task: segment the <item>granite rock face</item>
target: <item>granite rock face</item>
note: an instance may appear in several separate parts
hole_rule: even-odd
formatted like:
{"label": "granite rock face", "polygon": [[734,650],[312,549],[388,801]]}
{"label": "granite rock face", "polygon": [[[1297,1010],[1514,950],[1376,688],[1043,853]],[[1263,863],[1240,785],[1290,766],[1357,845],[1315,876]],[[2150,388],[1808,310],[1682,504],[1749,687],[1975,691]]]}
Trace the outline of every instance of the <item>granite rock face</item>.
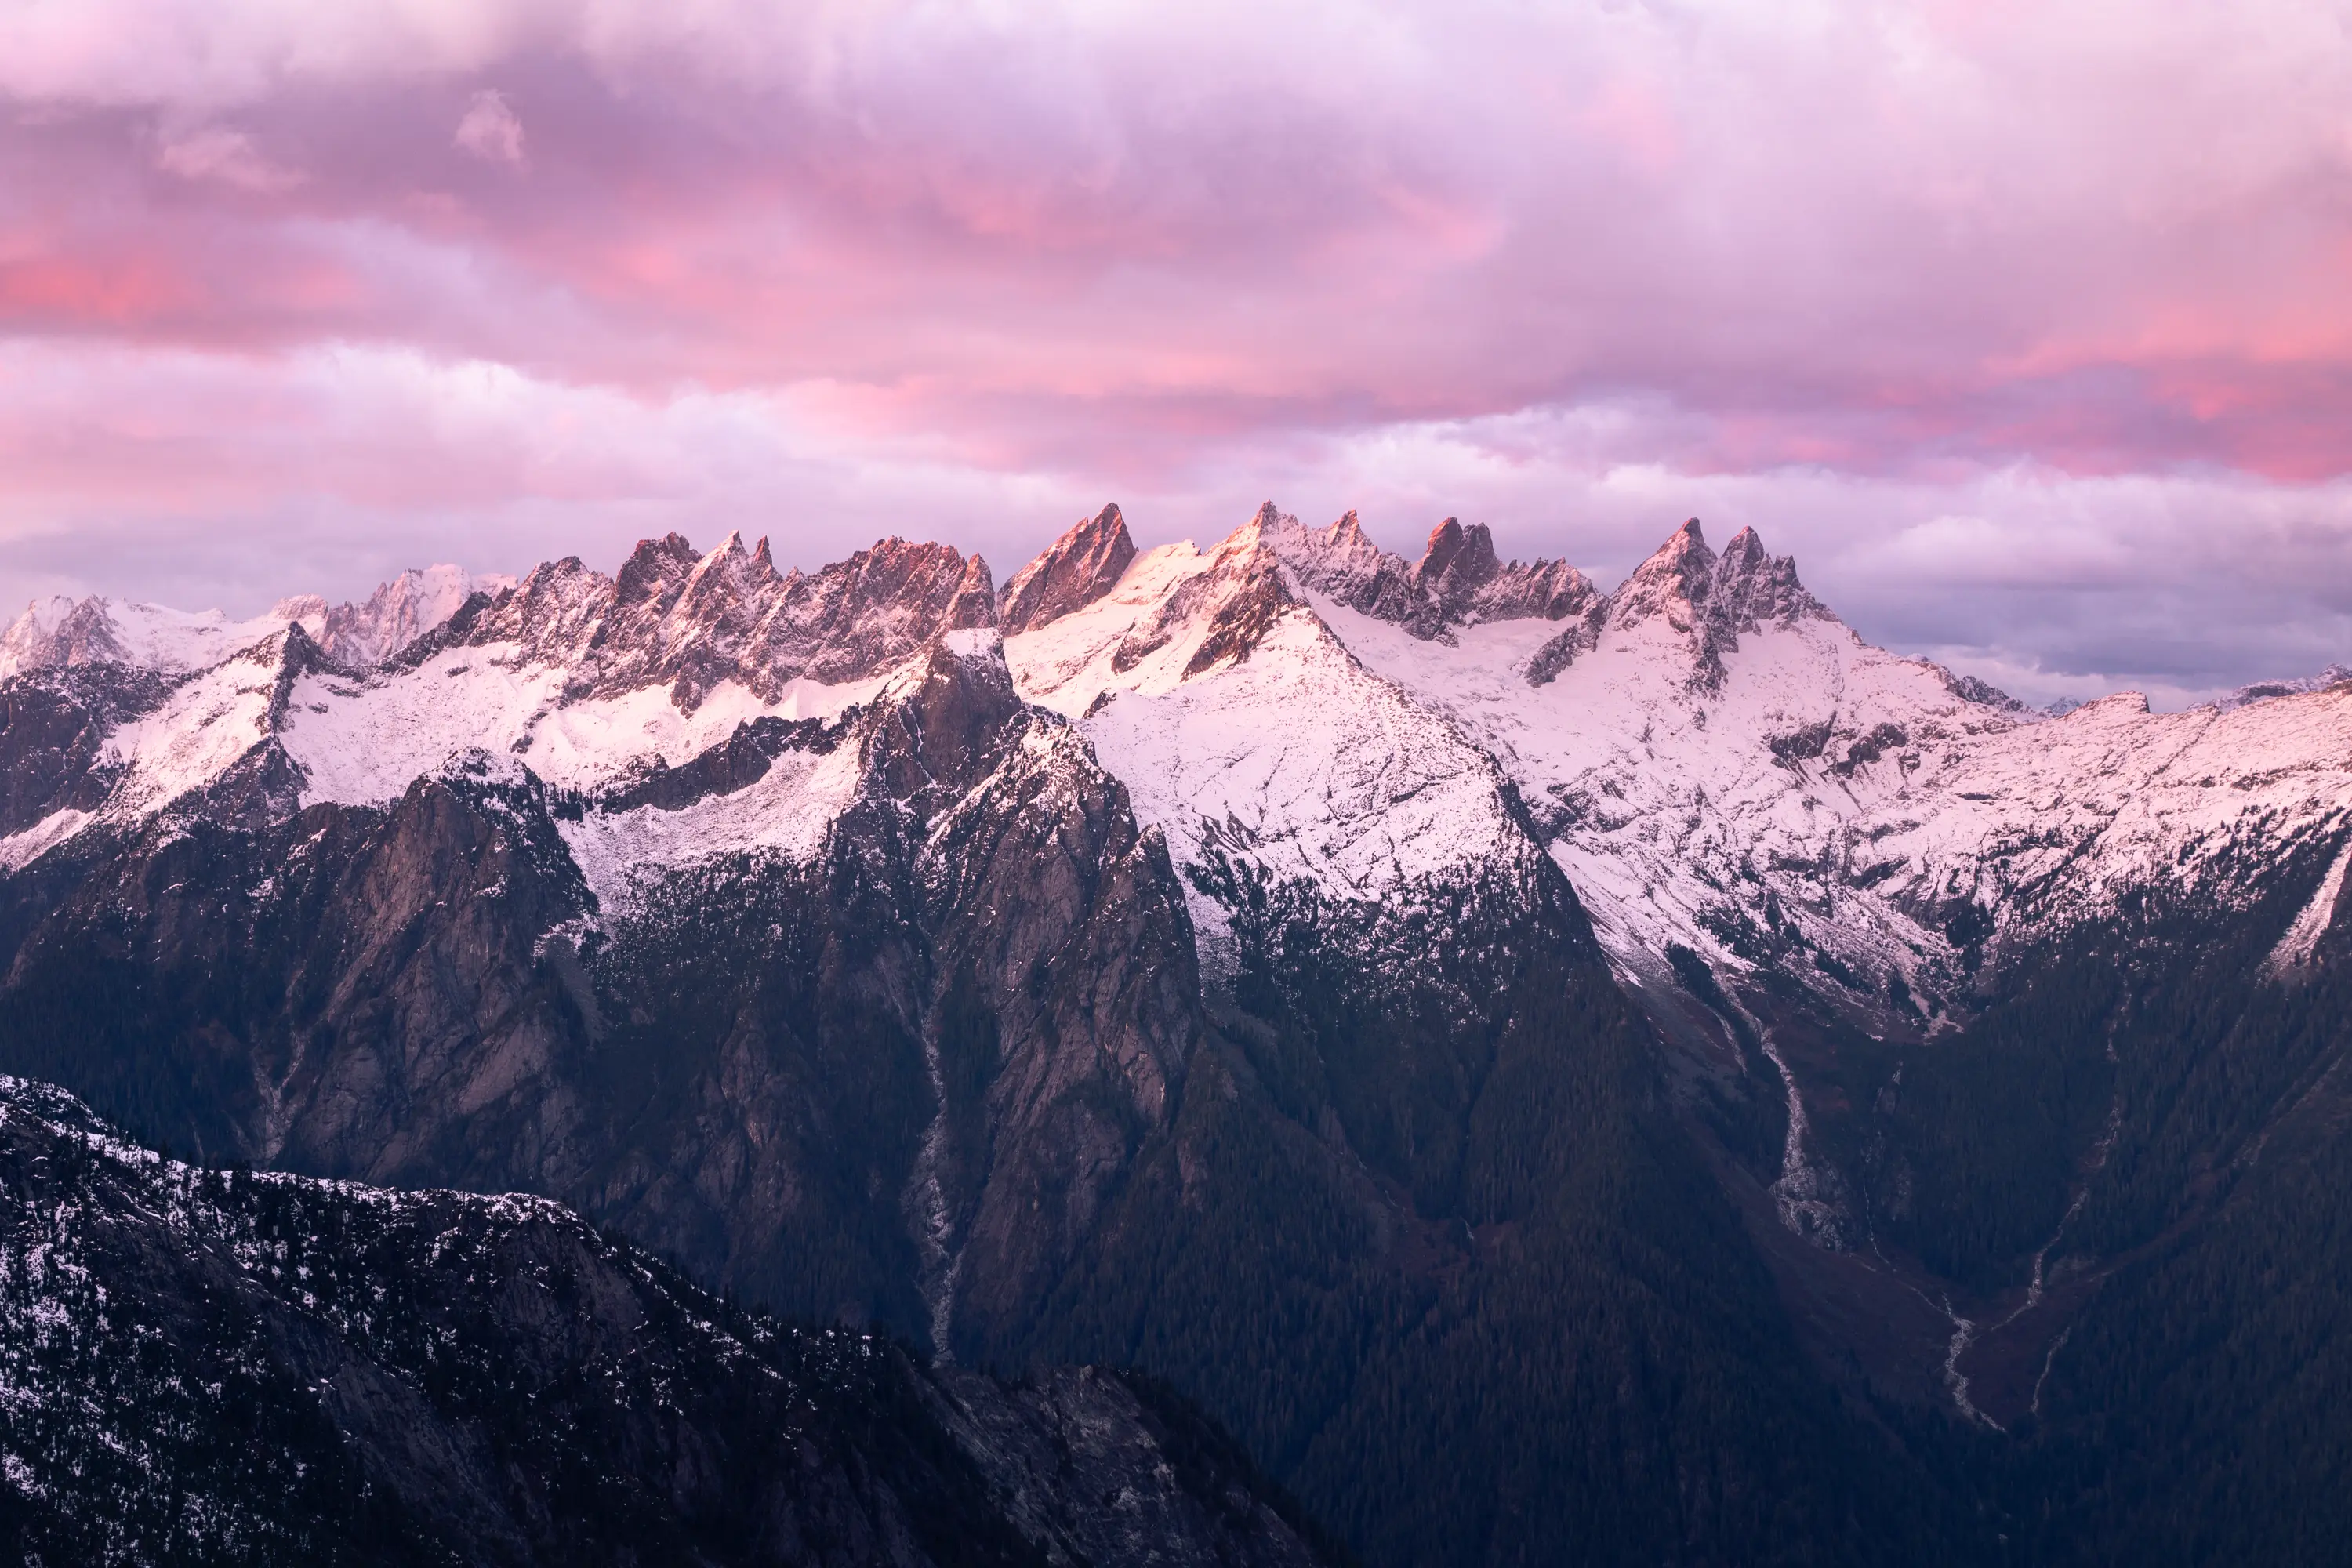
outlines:
{"label": "granite rock face", "polygon": [[1089,605],[1111,591],[1137,553],[1117,504],[1108,504],[1093,519],[1084,521],[1008,581],[1000,602],[1001,626],[1008,635],[1033,629]]}

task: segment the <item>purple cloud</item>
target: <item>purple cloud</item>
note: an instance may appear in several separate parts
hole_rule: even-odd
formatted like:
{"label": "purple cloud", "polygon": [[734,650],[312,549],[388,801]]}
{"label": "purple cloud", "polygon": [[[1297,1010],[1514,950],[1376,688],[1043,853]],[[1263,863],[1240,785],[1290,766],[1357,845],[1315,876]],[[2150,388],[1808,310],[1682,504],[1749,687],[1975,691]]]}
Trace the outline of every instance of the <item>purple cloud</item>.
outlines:
{"label": "purple cloud", "polygon": [[452,138],[457,147],[485,161],[520,168],[526,163],[523,126],[498,90],[486,88],[476,91]]}

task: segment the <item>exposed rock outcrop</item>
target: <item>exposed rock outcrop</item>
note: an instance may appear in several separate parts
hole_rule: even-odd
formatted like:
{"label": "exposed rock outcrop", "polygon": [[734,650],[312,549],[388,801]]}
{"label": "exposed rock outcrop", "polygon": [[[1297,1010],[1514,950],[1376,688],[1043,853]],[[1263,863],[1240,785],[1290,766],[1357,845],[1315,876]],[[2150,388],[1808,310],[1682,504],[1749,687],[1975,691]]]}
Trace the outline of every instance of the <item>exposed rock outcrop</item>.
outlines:
{"label": "exposed rock outcrop", "polygon": [[1588,577],[1565,561],[1540,560],[1531,564],[1498,561],[1487,524],[1465,527],[1450,517],[1433,529],[1421,561],[1414,564],[1379,550],[1364,534],[1353,510],[1322,530],[1310,531],[1276,511],[1268,502],[1258,523],[1270,543],[1309,586],[1366,614],[1399,624],[1423,639],[1447,640],[1460,626],[1530,617],[1559,620],[1582,613],[1596,595]]}
{"label": "exposed rock outcrop", "polygon": [[718,683],[732,679],[768,701],[796,679],[832,684],[879,675],[905,659],[940,631],[994,626],[994,594],[987,563],[946,546],[887,540],[814,574],[777,573],[765,538],[748,552],[734,533],[705,554],[676,533],[639,543],[614,578],[606,578],[571,558],[543,565],[487,604],[469,605],[452,626],[454,646],[515,643],[536,663],[566,669],[569,701],[667,685],[679,708],[691,712]]}
{"label": "exposed rock outcrop", "polygon": [[54,813],[68,810],[93,814],[104,802],[121,768],[108,757],[108,738],[123,721],[157,705],[169,689],[162,677],[114,664],[57,667],[0,684],[0,839],[28,829]]}
{"label": "exposed rock outcrop", "polygon": [[1003,592],[999,616],[1007,635],[1033,629],[1089,605],[1111,591],[1134,558],[1136,550],[1117,504],[1108,504],[1094,518],[1085,519],[1010,580]]}

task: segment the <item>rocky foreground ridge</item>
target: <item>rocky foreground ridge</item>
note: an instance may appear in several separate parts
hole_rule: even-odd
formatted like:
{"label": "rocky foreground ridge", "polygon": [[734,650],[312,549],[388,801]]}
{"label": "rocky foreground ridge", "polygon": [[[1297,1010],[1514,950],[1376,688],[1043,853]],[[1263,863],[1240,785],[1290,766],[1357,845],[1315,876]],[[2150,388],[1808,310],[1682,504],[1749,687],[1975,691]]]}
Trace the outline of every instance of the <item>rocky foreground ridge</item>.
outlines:
{"label": "rocky foreground ridge", "polygon": [[1230,1443],[1160,1389],[1106,1373],[1069,1370],[1012,1389],[975,1373],[928,1370],[872,1332],[789,1328],[701,1293],[667,1268],[541,1199],[381,1189],[178,1164],[129,1142],[60,1090],[0,1078],[0,1523],[14,1562],[146,1563],[1255,1563],[1321,1562]]}
{"label": "rocky foreground ridge", "polygon": [[2352,806],[2352,688],[2305,682],[2174,715],[2124,695],[2054,718],[1855,636],[1749,531],[1715,550],[1693,521],[1610,591],[1564,562],[1505,562],[1486,527],[1441,523],[1418,563],[1379,551],[1351,516],[1314,530],[1268,506],[1218,544],[1137,551],[1115,506],[1085,520],[1006,584],[951,546],[887,541],[817,573],[777,572],[766,543],[646,541],[610,576],[567,559],[509,584],[415,574],[357,607],[293,601],[247,626],[100,601],[36,607],[0,637],[0,1067],[48,1078],[201,1159],[387,1184],[542,1193],[677,1257],[703,1281],[819,1321],[884,1324],[947,1361],[1016,1369],[1088,1360],[1150,1367],[1203,1403],[1373,1562],[1510,1562],[1576,1532],[1604,1560],[1735,1561],[1796,1541],[1821,1561],[1992,1560],[2030,1513],[2055,1555],[2115,1539],[2092,1504],[1975,1498],[1927,1431],[2016,1443],[2119,1418],[2118,1366],[2158,1350],[2116,1325],[2295,1149],[2322,1161],[2345,1041],[2333,1019]]}

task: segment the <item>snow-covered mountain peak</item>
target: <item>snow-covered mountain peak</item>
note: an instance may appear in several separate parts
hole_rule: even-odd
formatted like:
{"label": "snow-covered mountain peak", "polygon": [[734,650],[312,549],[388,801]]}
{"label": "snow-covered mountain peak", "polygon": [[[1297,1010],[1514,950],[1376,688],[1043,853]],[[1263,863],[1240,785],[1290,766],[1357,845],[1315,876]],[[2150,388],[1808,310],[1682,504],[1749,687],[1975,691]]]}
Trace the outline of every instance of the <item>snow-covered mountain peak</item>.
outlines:
{"label": "snow-covered mountain peak", "polygon": [[1753,528],[1742,528],[1717,558],[1708,593],[1710,610],[1719,623],[1737,631],[1752,631],[1765,625],[1791,623],[1803,617],[1834,621],[1834,616],[1801,584],[1792,557],[1770,555]]}
{"label": "snow-covered mountain peak", "polygon": [[474,592],[503,590],[513,581],[502,576],[475,578],[455,565],[404,571],[362,601],[330,606],[321,595],[303,594],[282,597],[267,615],[237,622],[216,609],[193,613],[94,595],[78,601],[59,595],[30,605],[0,637],[0,679],[26,671],[110,663],[178,677],[204,670],[292,625],[299,625],[333,661],[357,668],[375,665],[449,620]]}
{"label": "snow-covered mountain peak", "polygon": [[1000,619],[1008,633],[1037,627],[1094,602],[1114,587],[1138,553],[1118,505],[1110,503],[1091,518],[1084,518],[1006,584],[1000,601]]}
{"label": "snow-covered mountain peak", "polygon": [[95,596],[78,601],[62,595],[31,602],[0,636],[0,679],[26,670],[69,667],[105,662],[127,662],[129,657],[115,630],[106,601]]}
{"label": "snow-covered mountain peak", "polygon": [[1699,519],[1688,519],[1607,598],[1606,620],[1613,626],[1627,627],[1653,619],[1664,619],[1686,633],[1705,636],[1718,654],[1741,634],[1771,624],[1788,625],[1803,618],[1835,619],[1802,585],[1791,557],[1772,557],[1753,528],[1743,528],[1718,555],[1706,545]]}
{"label": "snow-covered mountain peak", "polygon": [[1680,679],[1696,693],[1719,690],[1725,675],[1724,657],[1746,636],[1769,626],[1790,626],[1807,619],[1836,625],[1835,618],[1800,583],[1792,558],[1771,556],[1752,529],[1741,529],[1719,556],[1707,546],[1698,519],[1686,521],[1609,595],[1585,601],[1583,616],[1529,658],[1526,674],[1531,684],[1545,685],[1578,658],[1608,642],[1649,644],[1680,650],[1668,661],[1681,667]]}
{"label": "snow-covered mountain peak", "polygon": [[610,577],[566,557],[509,585],[443,566],[401,575],[358,606],[294,597],[251,623],[91,599],[37,604],[0,636],[0,674],[97,666],[147,672],[110,696],[79,677],[50,676],[42,700],[78,707],[79,773],[13,805],[0,862],[20,865],[93,822],[140,819],[194,796],[205,810],[268,815],[320,801],[383,806],[470,747],[520,761],[553,790],[590,798],[600,887],[612,867],[698,854],[696,817],[614,804],[639,783],[740,743],[774,766],[709,809],[733,825],[710,841],[803,851],[856,781],[853,764],[804,741],[856,707],[912,714],[917,728],[973,712],[996,724],[1025,700],[1066,718],[1184,862],[1216,843],[1349,899],[1370,899],[1526,847],[1530,820],[1627,972],[1656,976],[1669,943],[1689,948],[1727,972],[1798,953],[1869,1005],[1951,996],[1959,956],[1943,924],[1965,902],[2000,923],[2097,912],[2136,879],[2196,878],[2225,844],[2298,842],[2344,812],[2352,701],[2261,689],[2189,715],[2152,715],[2135,693],[2042,720],[1977,681],[1871,647],[1827,611],[1748,529],[1715,552],[1694,520],[1605,596],[1565,562],[1508,563],[1486,526],[1441,521],[1415,563],[1374,546],[1353,514],[1311,531],[1269,502],[1219,543],[1137,551],[1116,505],[1081,521],[996,595],[986,562],[948,545],[888,539],[816,572],[777,574],[768,542],[646,540]]}
{"label": "snow-covered mountain peak", "polygon": [[678,603],[690,608],[705,602],[746,601],[781,586],[766,552],[754,553],[744,549],[740,531],[730,531],[719,545],[697,560],[678,595]]}
{"label": "snow-covered mountain peak", "polygon": [[1706,545],[1698,518],[1687,519],[1609,595],[1612,620],[1622,626],[1657,616],[1691,617],[1705,602],[1716,563],[1715,553]]}
{"label": "snow-covered mountain peak", "polygon": [[667,609],[702,558],[686,537],[674,531],[657,540],[640,540],[614,576],[614,593],[616,606],[654,605]]}
{"label": "snow-covered mountain peak", "polygon": [[290,624],[299,624],[314,640],[322,636],[330,608],[324,596],[314,594],[300,594],[281,598],[272,608],[270,616]]}
{"label": "snow-covered mountain peak", "polygon": [[365,601],[334,606],[325,612],[323,628],[314,634],[328,655],[337,662],[357,668],[377,665],[448,622],[476,592],[495,595],[513,585],[513,578],[498,574],[477,576],[452,563],[439,563],[425,568],[406,570],[376,588]]}
{"label": "snow-covered mountain peak", "polygon": [[[889,540],[814,574],[777,577],[766,552],[746,552],[737,535],[705,553],[677,534],[642,543],[611,578],[566,557],[490,594],[455,567],[404,575],[363,605],[319,615],[317,602],[281,604],[279,616],[236,626],[218,617],[141,618],[144,606],[37,607],[17,637],[47,667],[68,654],[151,669],[164,660],[127,658],[159,625],[220,654],[151,689],[97,737],[85,778],[0,847],[0,863],[20,865],[100,821],[130,826],[185,802],[241,819],[275,819],[318,800],[383,806],[473,749],[520,761],[555,789],[593,795],[686,763],[750,726],[798,726],[872,700],[893,671],[921,657],[993,665],[992,686],[1010,702],[986,563],[947,547]],[[782,776],[728,809],[741,816],[769,800],[798,824],[790,834],[740,824],[730,841],[800,845],[825,812],[798,802]],[[428,636],[408,637],[455,602],[457,611]],[[661,843],[686,854],[682,820]]]}
{"label": "snow-covered mountain peak", "polygon": [[[1340,899],[1379,898],[1425,877],[1457,874],[1523,846],[1494,763],[1448,721],[1362,666],[1307,600],[1291,560],[1307,531],[1269,506],[1207,552],[1188,542],[1144,552],[1102,597],[1046,625],[1008,636],[1004,649],[1023,698],[1071,718],[1109,771],[1128,784],[1139,820],[1162,828],[1180,863],[1196,859],[1209,836],[1281,878],[1306,877]],[[1212,933],[1223,921],[1214,904],[1195,899],[1194,918]]]}
{"label": "snow-covered mountain peak", "polygon": [[1403,559],[1381,550],[1363,531],[1357,513],[1351,510],[1324,529],[1310,531],[1301,527],[1278,530],[1273,537],[1276,550],[1308,584],[1333,596],[1352,602],[1360,597],[1378,603],[1383,580],[1402,584],[1410,579],[1411,567]]}
{"label": "snow-covered mountain peak", "polygon": [[748,552],[734,533],[708,553],[673,534],[639,542],[616,575],[608,579],[572,558],[543,564],[467,621],[461,640],[472,646],[511,645],[529,664],[563,671],[566,702],[663,687],[681,711],[691,714],[716,689],[737,682],[764,703],[781,702],[796,680],[832,686],[873,679],[897,667],[940,630],[995,625],[993,584],[986,562],[947,546],[888,539],[812,574],[776,575],[766,540]]}
{"label": "snow-covered mountain peak", "polygon": [[193,613],[94,595],[77,601],[60,595],[29,605],[0,637],[0,679],[28,671],[110,663],[180,676],[206,668],[309,616],[323,630],[323,603],[313,595],[281,603],[278,611],[246,621],[233,621],[218,610]]}

